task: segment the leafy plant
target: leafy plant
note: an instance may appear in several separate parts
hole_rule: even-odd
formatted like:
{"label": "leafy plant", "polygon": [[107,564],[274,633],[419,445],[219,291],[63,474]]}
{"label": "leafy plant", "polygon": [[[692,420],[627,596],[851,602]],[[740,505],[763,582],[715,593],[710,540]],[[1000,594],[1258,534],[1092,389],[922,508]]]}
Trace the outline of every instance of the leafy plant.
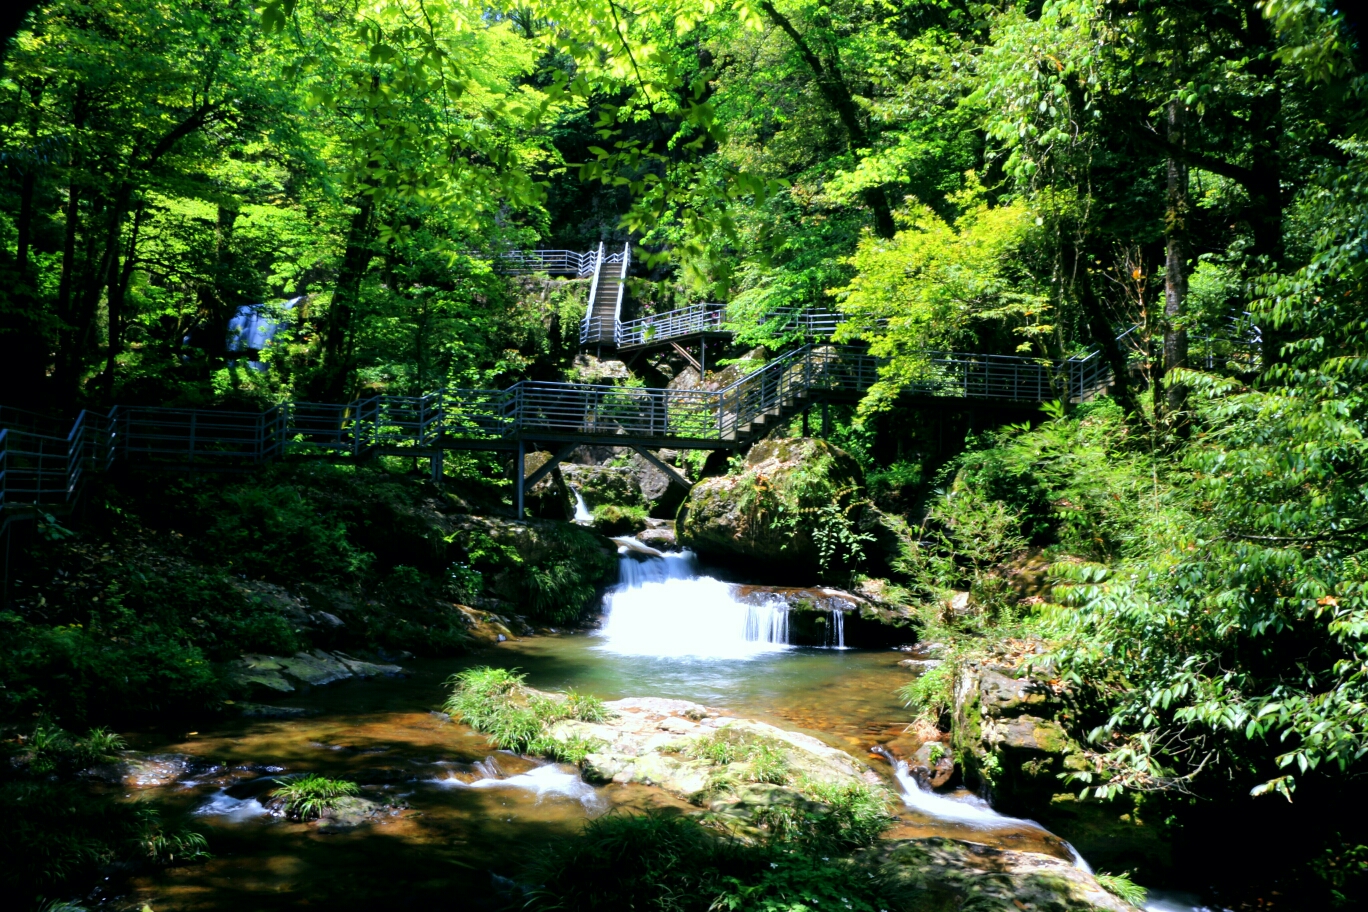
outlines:
{"label": "leafy plant", "polygon": [[916,711],[918,719],[936,725],[944,715],[950,711],[953,705],[953,691],[955,676],[955,662],[947,658],[939,664],[929,668],[910,682],[898,689],[897,696],[909,707]]}
{"label": "leafy plant", "polygon": [[1098,872],[1093,875],[1102,887],[1125,902],[1134,906],[1143,906],[1147,896],[1147,890],[1132,881],[1127,873],[1113,874]]}

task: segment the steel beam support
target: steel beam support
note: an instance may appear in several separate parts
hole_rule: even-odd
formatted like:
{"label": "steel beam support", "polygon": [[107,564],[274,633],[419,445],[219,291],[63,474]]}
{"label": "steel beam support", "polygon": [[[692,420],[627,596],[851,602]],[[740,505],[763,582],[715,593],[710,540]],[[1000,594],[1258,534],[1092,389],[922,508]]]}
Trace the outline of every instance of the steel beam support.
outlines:
{"label": "steel beam support", "polygon": [[570,455],[579,445],[575,443],[566,443],[543,465],[530,475],[526,477],[523,483],[523,491],[529,491],[539,482],[557,468],[560,463],[567,459]]}
{"label": "steel beam support", "polygon": [[634,445],[633,449],[649,463],[668,477],[670,482],[683,488],[687,492],[694,486],[673,467],[669,465],[650,452],[644,446]]}

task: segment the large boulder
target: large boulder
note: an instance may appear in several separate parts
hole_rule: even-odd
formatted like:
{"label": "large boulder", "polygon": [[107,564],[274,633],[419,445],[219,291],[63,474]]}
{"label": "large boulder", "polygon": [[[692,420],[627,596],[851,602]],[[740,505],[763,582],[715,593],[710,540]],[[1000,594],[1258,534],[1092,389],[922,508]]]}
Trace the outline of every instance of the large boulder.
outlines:
{"label": "large boulder", "polygon": [[861,469],[850,455],[820,438],[787,438],[757,442],[751,449],[741,472],[707,480],[695,485],[678,512],[676,530],[681,543],[715,562],[744,566],[749,573],[812,579],[824,569],[835,569],[819,544],[823,523],[857,523],[861,509]]}

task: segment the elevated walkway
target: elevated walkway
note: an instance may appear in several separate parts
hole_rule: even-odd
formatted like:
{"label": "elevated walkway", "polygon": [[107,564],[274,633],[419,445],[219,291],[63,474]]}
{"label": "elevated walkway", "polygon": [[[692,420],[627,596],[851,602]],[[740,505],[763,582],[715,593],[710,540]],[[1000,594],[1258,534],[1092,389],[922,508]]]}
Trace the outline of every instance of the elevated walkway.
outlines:
{"label": "elevated walkway", "polygon": [[[809,346],[795,350],[721,390],[682,390],[525,381],[503,390],[445,388],[420,397],[380,395],[343,404],[290,401],[263,412],[116,406],[105,414],[83,411],[62,435],[51,420],[21,421],[11,409],[0,414],[0,517],[62,508],[74,501],[85,478],[120,463],[192,471],[244,470],[284,457],[350,460],[384,453],[430,459],[434,475],[439,475],[445,450],[507,451],[516,454],[519,479],[523,455],[530,446],[558,448],[563,455],[578,444],[684,449],[732,449],[748,444],[820,403],[858,400],[878,378],[877,360],[848,346]],[[957,353],[929,353],[925,374],[905,389],[909,396],[1029,405],[1056,398],[1087,399],[1104,389],[1111,377],[1099,357],[1053,361]],[[518,487],[518,501],[531,482]]]}

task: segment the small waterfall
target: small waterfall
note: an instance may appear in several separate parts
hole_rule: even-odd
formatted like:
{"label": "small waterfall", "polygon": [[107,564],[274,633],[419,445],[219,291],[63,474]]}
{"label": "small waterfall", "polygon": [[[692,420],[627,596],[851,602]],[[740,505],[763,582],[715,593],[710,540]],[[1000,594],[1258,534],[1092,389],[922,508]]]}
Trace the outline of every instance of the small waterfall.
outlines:
{"label": "small waterfall", "polygon": [[576,505],[573,521],[577,524],[584,525],[590,525],[593,521],[593,517],[581,493],[578,488],[571,486],[570,489],[575,497]]}
{"label": "small waterfall", "polygon": [[[898,760],[880,746],[874,750],[892,764],[895,777],[901,786],[903,803],[909,808],[934,819],[962,825],[978,830],[1021,829],[1034,830],[1057,839],[1034,821],[1004,816],[993,810],[987,802],[976,796],[959,799],[940,794],[925,786],[912,774],[906,761]],[[1094,873],[1084,858],[1067,841],[1059,840],[1070,855],[1075,867],[1089,874]]]}
{"label": "small waterfall", "polygon": [[831,622],[829,626],[828,642],[827,646],[845,650],[844,627],[844,612],[834,607],[831,611]]}
{"label": "small waterfall", "polygon": [[619,583],[604,599],[605,621],[600,632],[605,641],[602,649],[620,654],[670,657],[719,658],[745,658],[788,649],[788,608],[781,598],[750,605],[735,600],[732,585],[700,574],[691,552],[671,553],[643,559],[638,550],[621,550]]}

